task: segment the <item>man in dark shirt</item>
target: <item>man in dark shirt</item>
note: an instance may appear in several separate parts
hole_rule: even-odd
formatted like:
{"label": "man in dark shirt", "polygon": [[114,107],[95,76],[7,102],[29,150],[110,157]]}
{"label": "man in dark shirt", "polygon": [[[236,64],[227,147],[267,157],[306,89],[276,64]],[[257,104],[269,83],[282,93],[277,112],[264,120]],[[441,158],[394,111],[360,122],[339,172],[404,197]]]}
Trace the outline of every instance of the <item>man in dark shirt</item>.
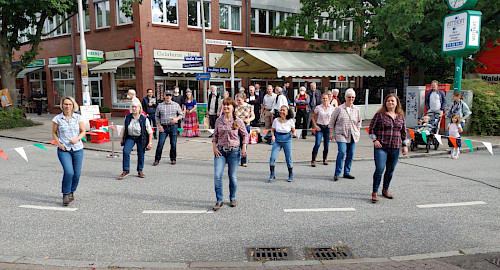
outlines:
{"label": "man in dark shirt", "polygon": [[37,91],[32,97],[34,102],[35,102],[37,114],[40,115],[42,114],[42,101],[44,97],[45,96],[41,93],[41,89],[37,89],[36,91]]}
{"label": "man in dark shirt", "polygon": [[[180,95],[179,87],[178,86],[174,86],[173,91],[174,92],[172,96],[172,101],[178,103],[181,108],[184,104],[184,97],[181,93]],[[180,127],[181,129],[181,121],[179,120],[177,124],[179,129]]]}
{"label": "man in dark shirt", "polygon": [[142,101],[142,106],[145,113],[147,114],[153,128],[153,135],[156,140],[157,137],[156,133],[157,135],[156,129],[157,131],[155,116],[156,108],[158,105],[157,98],[153,96],[153,90],[151,89],[147,89],[147,96],[144,97]]}

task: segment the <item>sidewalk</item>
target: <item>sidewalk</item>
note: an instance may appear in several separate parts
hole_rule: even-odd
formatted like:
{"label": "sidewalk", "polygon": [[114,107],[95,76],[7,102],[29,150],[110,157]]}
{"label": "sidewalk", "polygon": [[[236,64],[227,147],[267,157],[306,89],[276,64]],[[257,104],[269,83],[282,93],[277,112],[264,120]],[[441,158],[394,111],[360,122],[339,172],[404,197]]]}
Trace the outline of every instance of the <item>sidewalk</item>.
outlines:
{"label": "sidewalk", "polygon": [[[177,142],[177,158],[181,160],[195,160],[208,161],[213,159],[212,146],[211,140],[209,137],[210,133],[203,130],[199,137],[189,138],[179,136]],[[33,114],[27,114],[28,118],[44,124],[40,126],[13,129],[0,131],[0,136],[27,140],[37,142],[47,143],[53,139],[51,133],[53,114],[44,114],[40,116]],[[311,157],[312,149],[314,145],[314,137],[309,130],[307,140],[294,138],[293,143],[293,158],[294,162],[311,162]],[[364,128],[362,128],[360,141],[356,145],[354,160],[373,160],[373,143],[369,138]],[[271,146],[265,143],[258,143],[260,144],[248,145],[248,158],[250,163],[254,162],[265,163],[269,162]],[[432,148],[427,154],[424,146],[420,146],[414,151],[409,151],[409,158],[423,157],[433,155],[443,155],[448,153],[447,139],[443,139],[443,145],[439,146],[438,151]],[[84,142],[85,149],[111,152],[112,148],[112,142],[98,144],[89,142]],[[500,137],[476,137],[472,136],[463,138],[479,141],[486,141],[492,143],[494,148],[500,146]],[[329,154],[328,158],[330,161],[335,160],[337,149],[336,143],[330,141]],[[114,141],[114,149],[116,153],[120,154],[122,150],[120,143],[120,138],[116,135],[116,131],[112,131],[115,135]],[[123,125],[124,118],[113,117],[108,124]],[[482,143],[472,141],[474,150],[487,150]],[[147,157],[154,157],[157,141],[153,140],[153,150],[145,152]],[[168,156],[169,142],[168,137],[165,146],[163,156]],[[323,144],[319,150],[317,161],[322,161]],[[280,153],[278,157],[278,162],[284,162],[284,154]],[[461,152],[470,152],[464,142]],[[363,122],[363,127],[370,125],[368,120]]]}

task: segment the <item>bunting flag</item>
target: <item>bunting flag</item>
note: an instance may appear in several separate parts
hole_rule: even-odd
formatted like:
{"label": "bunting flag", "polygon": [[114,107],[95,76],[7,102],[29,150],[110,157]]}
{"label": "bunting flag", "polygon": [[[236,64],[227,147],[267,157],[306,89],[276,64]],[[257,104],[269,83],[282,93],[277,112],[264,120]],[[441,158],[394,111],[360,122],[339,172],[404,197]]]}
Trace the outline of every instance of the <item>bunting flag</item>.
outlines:
{"label": "bunting flag", "polygon": [[182,133],[183,135],[183,131],[184,129],[183,128],[179,128],[177,129],[181,135]]}
{"label": "bunting flag", "polygon": [[365,127],[366,131],[368,135],[370,134],[369,131],[369,127]]}
{"label": "bunting flag", "polygon": [[48,149],[46,148],[41,144],[33,144],[33,146],[35,146],[41,149],[46,150]]}
{"label": "bunting flag", "polygon": [[415,140],[414,130],[412,129],[408,129],[409,132],[413,140]]}
{"label": "bunting flag", "polygon": [[102,127],[102,131],[103,130],[107,132],[109,132],[109,129],[104,127]]}
{"label": "bunting flag", "polygon": [[[82,137],[82,140],[86,142],[87,142],[86,136]],[[87,132],[87,134],[88,134],[88,133]]]}
{"label": "bunting flag", "polygon": [[2,149],[1,151],[0,149],[0,157],[3,158],[7,160],[9,160],[7,156]]}
{"label": "bunting flag", "polygon": [[427,144],[427,134],[424,132],[419,133],[423,136],[422,137],[423,141]]}
{"label": "bunting flag", "polygon": [[313,135],[316,135],[316,129],[313,129]]}
{"label": "bunting flag", "polygon": [[464,141],[467,145],[471,151],[472,152],[474,152],[471,141],[472,140],[464,139]]}
{"label": "bunting flag", "polygon": [[302,130],[303,129],[296,129],[297,137],[297,139],[300,139],[301,138]]}
{"label": "bunting flag", "polygon": [[453,144],[454,148],[457,148],[456,139],[457,138],[452,137],[448,137],[448,140]]}
{"label": "bunting flag", "polygon": [[54,140],[47,142],[51,144],[53,145],[57,145],[56,141]]}
{"label": "bunting flag", "polygon": [[97,133],[93,132],[88,132],[85,134],[94,135],[99,135]]}
{"label": "bunting flag", "polygon": [[119,130],[114,126],[110,126],[108,127],[114,130],[117,131]]}
{"label": "bunting flag", "polygon": [[214,133],[214,129],[207,129],[209,133],[210,132],[212,135]]}
{"label": "bunting flag", "polygon": [[27,156],[25,152],[23,147],[20,147],[13,149],[19,153],[19,155],[20,155],[28,162]]}
{"label": "bunting flag", "polygon": [[266,135],[268,132],[268,130],[267,129],[263,129],[262,132],[264,132]]}
{"label": "bunting flag", "polygon": [[199,130],[198,126],[194,126],[193,129],[193,131],[199,131]]}
{"label": "bunting flag", "polygon": [[334,137],[335,133],[335,132],[332,128],[332,134]]}
{"label": "bunting flag", "polygon": [[492,155],[493,155],[492,146],[493,145],[489,142],[482,142],[483,144]]}
{"label": "bunting flag", "polygon": [[118,133],[118,134],[122,134],[121,133],[124,127],[123,125],[116,125],[116,127],[118,130],[117,129]]}
{"label": "bunting flag", "polygon": [[441,137],[442,137],[442,136],[438,134],[434,134],[434,136],[441,146],[442,145],[443,145]]}

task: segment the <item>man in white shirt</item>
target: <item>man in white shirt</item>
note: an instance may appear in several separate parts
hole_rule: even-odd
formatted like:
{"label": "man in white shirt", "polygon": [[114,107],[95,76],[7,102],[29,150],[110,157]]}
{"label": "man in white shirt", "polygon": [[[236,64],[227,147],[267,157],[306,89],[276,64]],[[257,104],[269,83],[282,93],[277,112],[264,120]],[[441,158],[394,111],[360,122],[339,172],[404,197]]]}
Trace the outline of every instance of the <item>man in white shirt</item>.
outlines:
{"label": "man in white shirt", "polygon": [[[137,92],[133,89],[129,89],[127,94],[127,98],[131,100],[131,104],[135,102],[134,101],[141,103],[141,101],[137,98],[136,93]],[[130,112],[132,112],[132,108],[130,104],[130,109],[129,107]]]}
{"label": "man in white shirt", "polygon": [[263,98],[262,106],[261,111],[261,118],[263,117],[265,121],[265,129],[271,129],[272,127],[273,116],[272,113],[273,106],[275,102],[277,94],[273,93],[273,86],[268,84],[267,89],[267,93]]}
{"label": "man in white shirt", "polygon": [[283,91],[281,87],[277,86],[275,89],[276,98],[274,104],[273,102],[273,106],[272,113],[275,118],[278,117],[279,117],[279,112],[281,108],[281,106],[287,106],[288,108],[288,103],[287,99],[283,93]]}
{"label": "man in white shirt", "polygon": [[431,83],[431,88],[432,90],[427,92],[425,96],[425,105],[428,112],[431,112],[436,113],[440,115],[441,118],[442,115],[446,105],[446,100],[445,95],[443,91],[438,89],[438,81],[434,79]]}

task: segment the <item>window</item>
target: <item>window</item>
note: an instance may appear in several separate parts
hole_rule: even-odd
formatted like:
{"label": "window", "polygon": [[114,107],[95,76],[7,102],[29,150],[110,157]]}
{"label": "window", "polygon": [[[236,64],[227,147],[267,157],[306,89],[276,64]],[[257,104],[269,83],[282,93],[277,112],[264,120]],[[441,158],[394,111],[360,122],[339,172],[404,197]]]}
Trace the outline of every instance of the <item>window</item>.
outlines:
{"label": "window", "polygon": [[[288,17],[288,13],[268,10],[256,9],[252,9],[251,14],[251,32],[253,33],[266,34],[270,34],[273,29],[275,28],[283,21]],[[294,35],[296,34],[291,34]]]}
{"label": "window", "polygon": [[257,10],[258,22],[258,32],[261,33],[269,33],[267,25],[267,11],[265,10]]}
{"label": "window", "polygon": [[[85,10],[84,25],[85,23],[84,29],[85,31],[89,31],[90,29],[90,24],[89,9]],[[77,32],[80,32],[79,21],[79,15],[78,13],[76,18],[77,22]]]}
{"label": "window", "polygon": [[129,24],[133,23],[133,19],[132,17],[128,17],[125,13],[121,11],[121,7],[123,6],[123,0],[117,0],[116,3],[117,3],[116,8],[117,6],[117,24],[120,25]]}
{"label": "window", "polygon": [[53,76],[52,81],[53,79],[54,97],[54,101],[55,105],[59,105],[62,98],[69,96],[75,97],[74,84],[73,73],[72,69],[62,69],[60,70],[53,70]]}
{"label": "window", "polygon": [[156,23],[170,25],[178,25],[177,4],[177,0],[152,0],[152,19],[153,23]]}
{"label": "window", "polygon": [[[201,28],[201,6],[199,1],[195,0],[188,0],[188,26],[199,27]],[[205,2],[203,3],[204,7],[205,27],[210,28],[211,26],[210,21],[211,23],[210,14],[210,2]]]}
{"label": "window", "polygon": [[110,26],[110,8],[109,1],[99,1],[101,2],[93,1],[96,2],[95,5],[96,23],[97,29],[105,28]]}
{"label": "window", "polygon": [[220,16],[220,29],[234,31],[241,31],[241,8],[238,6],[234,6],[222,4],[221,3],[219,12]]}
{"label": "window", "polygon": [[[56,15],[52,17],[47,18],[45,22],[43,30],[43,34],[48,34],[44,36],[41,37],[44,38],[48,38],[67,35],[72,33],[71,32],[71,20],[67,19],[68,18],[66,13],[63,15]],[[60,26],[56,29],[54,29],[58,26]],[[34,28],[33,31],[35,31]]]}

